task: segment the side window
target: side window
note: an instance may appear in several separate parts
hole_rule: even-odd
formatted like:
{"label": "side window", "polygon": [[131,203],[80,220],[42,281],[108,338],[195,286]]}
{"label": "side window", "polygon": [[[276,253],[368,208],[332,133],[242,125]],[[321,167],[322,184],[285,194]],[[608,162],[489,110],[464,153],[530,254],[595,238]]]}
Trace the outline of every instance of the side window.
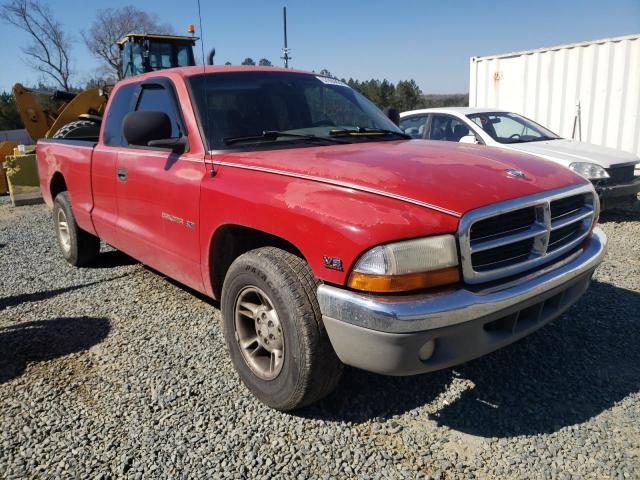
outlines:
{"label": "side window", "polygon": [[194,64],[194,62],[192,59],[191,49],[190,46],[177,46],[176,49],[177,66],[188,66]]}
{"label": "side window", "polygon": [[171,45],[163,43],[155,42],[151,42],[149,48],[149,63],[152,70],[155,70],[167,68],[171,68],[172,66],[171,57],[172,53],[172,49]]}
{"label": "side window", "polygon": [[171,138],[179,137],[181,134],[174,106],[174,103],[168,91],[162,86],[145,86],[141,92],[136,111],[160,111],[165,113],[170,117],[172,128]]}
{"label": "side window", "polygon": [[122,126],[124,117],[132,108],[132,101],[133,95],[138,85],[136,84],[128,84],[122,86],[116,91],[109,108],[103,132],[103,144],[111,146],[127,146],[126,140],[124,139]]}
{"label": "side window", "polygon": [[431,119],[431,126],[428,138],[432,140],[437,140],[457,142],[463,137],[471,134],[472,133],[467,125],[462,121],[450,115],[434,114]]}
{"label": "side window", "polygon": [[143,63],[143,54],[141,46],[139,43],[133,43],[131,48],[132,60],[132,70],[131,75],[136,75],[141,74],[145,71]]}
{"label": "side window", "polygon": [[407,134],[414,138],[423,138],[424,131],[427,115],[412,115],[412,116],[401,118],[399,126],[402,131]]}

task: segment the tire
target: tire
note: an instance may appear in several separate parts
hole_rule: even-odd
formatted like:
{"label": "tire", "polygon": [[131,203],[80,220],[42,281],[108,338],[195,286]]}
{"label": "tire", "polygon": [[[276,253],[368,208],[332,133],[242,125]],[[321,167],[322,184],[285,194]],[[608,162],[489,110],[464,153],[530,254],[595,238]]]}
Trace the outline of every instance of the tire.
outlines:
{"label": "tire", "polygon": [[53,136],[52,138],[65,139],[74,138],[98,139],[100,128],[100,123],[88,120],[78,120],[69,123],[60,128]]}
{"label": "tire", "polygon": [[78,267],[83,266],[95,260],[100,251],[100,242],[99,238],[79,228],[74,217],[68,192],[62,192],[55,197],[53,211],[53,217],[57,238],[64,258],[71,264]]}
{"label": "tire", "polygon": [[[307,263],[302,259],[292,254],[274,247],[264,247],[246,253],[237,258],[230,267],[223,285],[221,304],[225,339],[234,366],[244,384],[264,404],[281,411],[293,410],[317,401],[329,394],[338,384],[343,368],[331,345],[322,321],[316,294],[318,283]],[[254,307],[262,300],[261,294],[266,296],[262,312]],[[260,336],[263,340],[251,342],[250,335]],[[258,313],[239,306],[248,305]],[[275,336],[270,345],[264,343]],[[281,352],[282,358],[278,360],[277,352]],[[258,319],[262,314],[267,314],[266,318]],[[241,347],[241,343],[252,346]]]}

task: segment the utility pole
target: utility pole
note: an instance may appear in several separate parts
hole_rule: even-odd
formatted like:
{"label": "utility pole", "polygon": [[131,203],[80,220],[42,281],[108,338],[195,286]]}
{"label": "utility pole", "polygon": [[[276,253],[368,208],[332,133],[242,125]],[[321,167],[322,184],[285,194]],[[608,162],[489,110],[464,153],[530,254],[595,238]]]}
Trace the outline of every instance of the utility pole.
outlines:
{"label": "utility pole", "polygon": [[289,68],[289,61],[292,57],[289,56],[290,49],[288,48],[287,29],[287,19],[286,6],[284,6],[283,9],[284,31],[284,48],[282,49],[283,53],[282,59],[284,60],[284,64],[285,68]]}

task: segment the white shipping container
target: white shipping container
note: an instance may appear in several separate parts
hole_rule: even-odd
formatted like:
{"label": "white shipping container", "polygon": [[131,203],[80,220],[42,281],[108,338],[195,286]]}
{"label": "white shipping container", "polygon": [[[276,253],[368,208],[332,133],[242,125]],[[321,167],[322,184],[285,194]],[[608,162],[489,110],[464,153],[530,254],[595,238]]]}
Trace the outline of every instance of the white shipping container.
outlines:
{"label": "white shipping container", "polygon": [[[519,113],[549,128],[561,136],[630,152],[640,155],[640,34],[625,36],[492,56],[470,57],[470,85],[469,106],[494,108]],[[578,104],[580,113],[577,121]]]}

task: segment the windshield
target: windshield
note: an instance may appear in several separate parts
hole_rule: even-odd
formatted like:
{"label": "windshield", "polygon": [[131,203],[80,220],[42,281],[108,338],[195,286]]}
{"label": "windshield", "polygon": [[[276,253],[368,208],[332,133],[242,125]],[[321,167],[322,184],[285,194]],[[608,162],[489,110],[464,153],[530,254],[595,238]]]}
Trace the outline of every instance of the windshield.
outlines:
{"label": "windshield", "polygon": [[488,112],[482,113],[470,114],[466,116],[480,127],[497,142],[505,144],[530,142],[556,139],[560,138],[556,134],[526,118],[514,113],[506,112]]}
{"label": "windshield", "polygon": [[370,101],[341,82],[330,78],[301,73],[252,71],[206,74],[201,74],[188,78],[194,97],[198,118],[210,150],[237,148],[259,148],[267,145],[271,148],[318,145],[317,139],[331,139],[336,143],[374,141],[403,138],[404,134]]}

